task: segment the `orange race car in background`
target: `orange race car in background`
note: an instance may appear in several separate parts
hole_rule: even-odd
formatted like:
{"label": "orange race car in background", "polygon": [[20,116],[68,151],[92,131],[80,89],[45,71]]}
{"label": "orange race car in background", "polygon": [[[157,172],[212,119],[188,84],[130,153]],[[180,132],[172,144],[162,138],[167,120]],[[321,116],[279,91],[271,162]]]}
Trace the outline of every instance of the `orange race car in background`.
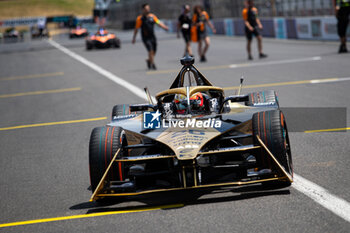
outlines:
{"label": "orange race car in background", "polygon": [[99,28],[98,32],[91,36],[86,39],[86,49],[89,50],[93,49],[94,48],[111,48],[109,47],[120,48],[121,46],[121,44],[120,39],[115,36],[115,34],[109,32],[103,28]]}
{"label": "orange race car in background", "polygon": [[78,26],[75,28],[70,30],[69,37],[69,38],[73,39],[71,38],[79,38],[88,36],[88,31],[87,29],[80,26]]}

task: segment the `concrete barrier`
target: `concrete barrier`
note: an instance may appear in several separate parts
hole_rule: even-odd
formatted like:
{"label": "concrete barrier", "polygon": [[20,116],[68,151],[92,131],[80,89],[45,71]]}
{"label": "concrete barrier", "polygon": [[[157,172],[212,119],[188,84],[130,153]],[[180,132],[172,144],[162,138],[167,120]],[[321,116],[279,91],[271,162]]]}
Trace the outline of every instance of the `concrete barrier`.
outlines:
{"label": "concrete barrier", "polygon": [[17,18],[5,20],[0,20],[0,27],[13,27],[22,26],[24,25],[29,26],[37,24],[40,20],[45,20],[46,22],[46,17],[26,17],[22,18]]}
{"label": "concrete barrier", "polygon": [[67,16],[37,17],[29,17],[17,18],[5,20],[0,20],[0,27],[9,27],[28,26],[32,26],[38,24],[38,22],[43,21],[49,23],[62,23],[60,22],[67,23],[71,18],[74,22],[74,24],[81,23],[92,23],[92,17],[90,16],[85,16],[77,17],[70,15],[65,15]]}
{"label": "concrete barrier", "polygon": [[225,34],[228,36],[233,36],[234,34],[234,26],[233,19],[224,19],[225,30]]}
{"label": "concrete barrier", "polygon": [[287,32],[286,27],[287,29],[286,22],[285,18],[274,18],[274,23],[275,37],[279,39],[286,39],[287,37]]}
{"label": "concrete barrier", "polygon": [[297,35],[296,23],[295,19],[285,19],[286,27],[287,38],[292,39],[296,39],[298,38]]}
{"label": "concrete barrier", "polygon": [[[265,37],[281,39],[295,39],[318,40],[338,40],[337,29],[337,19],[333,16],[321,16],[319,17],[306,17],[286,18],[282,17],[270,18],[262,18],[261,21],[263,25],[262,35]],[[243,18],[221,18],[212,20],[212,22],[216,29],[218,35],[237,36],[243,36],[245,35]],[[176,32],[176,28],[177,20],[163,20],[169,26],[169,32]],[[211,30],[207,27],[209,36],[212,34]],[[350,25],[348,28],[348,36],[350,36]]]}

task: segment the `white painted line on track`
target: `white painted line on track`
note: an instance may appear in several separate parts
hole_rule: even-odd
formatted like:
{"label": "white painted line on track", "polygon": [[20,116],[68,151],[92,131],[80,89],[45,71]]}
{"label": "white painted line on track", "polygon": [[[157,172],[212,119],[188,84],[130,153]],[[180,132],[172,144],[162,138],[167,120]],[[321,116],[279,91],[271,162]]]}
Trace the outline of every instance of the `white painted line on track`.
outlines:
{"label": "white painted line on track", "polygon": [[235,64],[229,65],[230,68],[250,67],[260,66],[273,65],[284,64],[297,63],[311,61],[318,61],[322,59],[320,56],[317,56],[313,57],[303,58],[284,60],[275,61],[259,62],[253,63]]}
{"label": "white painted line on track", "polygon": [[325,208],[329,210],[338,216],[349,222],[350,222],[350,203],[345,200],[334,195],[328,192],[329,191],[318,185],[298,175],[294,174],[294,181],[292,187],[300,192],[304,194]]}
{"label": "white painted line on track", "polygon": [[145,100],[148,100],[144,90],[130,83],[119,77],[104,69],[96,64],[77,54],[68,49],[56,42],[52,40],[47,40],[49,44],[73,58],[89,67],[102,75],[107,78],[121,86],[124,87],[137,96]]}
{"label": "white painted line on track", "polygon": [[322,83],[338,82],[346,81],[350,81],[350,77],[345,77],[343,78],[324,79],[316,80],[312,80],[309,82],[313,84]]}
{"label": "white painted line on track", "polygon": [[[325,189],[310,181],[294,173],[294,181],[292,187],[309,197],[319,204],[332,212],[350,223],[350,204],[346,201],[330,193]],[[136,86],[126,81],[95,64],[89,61],[83,57],[77,54],[62,46],[56,42],[52,40],[47,40],[51,45],[75,59],[86,65],[107,78],[124,87],[136,95],[143,99],[147,100],[147,97],[143,90]],[[247,66],[254,66],[274,64],[282,64],[299,62],[308,61],[312,61],[321,60],[321,57],[311,57],[313,58],[298,59],[279,61],[247,64]],[[235,66],[230,68],[236,68]],[[347,77],[342,79],[348,79]],[[341,81],[346,81],[344,80],[338,80]]]}

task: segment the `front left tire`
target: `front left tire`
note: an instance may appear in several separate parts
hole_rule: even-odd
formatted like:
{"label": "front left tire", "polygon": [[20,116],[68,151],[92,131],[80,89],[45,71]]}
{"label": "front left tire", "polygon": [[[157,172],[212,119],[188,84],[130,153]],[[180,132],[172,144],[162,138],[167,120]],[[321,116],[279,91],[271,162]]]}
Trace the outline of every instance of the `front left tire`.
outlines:
{"label": "front left tire", "polygon": [[[126,140],[125,134],[121,127],[114,127],[107,126],[101,127],[94,128],[92,132],[90,137],[89,148],[89,167],[91,188],[92,192],[94,192],[115,154],[122,145]],[[108,181],[119,181],[123,180],[123,164],[114,162],[108,175],[106,179]],[[118,155],[121,156],[121,154]]]}
{"label": "front left tire", "polygon": [[87,50],[91,50],[93,47],[93,43],[90,41],[86,41],[86,48]]}

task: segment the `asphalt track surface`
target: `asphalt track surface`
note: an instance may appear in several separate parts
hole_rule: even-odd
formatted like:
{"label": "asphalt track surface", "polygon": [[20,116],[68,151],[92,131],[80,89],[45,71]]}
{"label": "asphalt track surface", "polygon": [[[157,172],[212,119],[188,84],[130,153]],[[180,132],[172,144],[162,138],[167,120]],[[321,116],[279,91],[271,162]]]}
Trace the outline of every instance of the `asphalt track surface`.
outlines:
{"label": "asphalt track surface", "polygon": [[[0,232],[350,232],[349,211],[340,216],[311,197],[301,190],[297,182],[290,188],[271,190],[263,189],[259,186],[220,189],[214,192],[181,192],[150,195],[119,201],[115,200],[103,205],[89,202],[88,145],[91,129],[108,123],[113,105],[124,103],[144,103],[143,99],[92,69],[54,47],[47,40],[0,44],[0,226]],[[241,76],[245,77],[245,93],[258,90],[275,89],[278,93],[281,107],[337,107],[346,108],[346,118],[349,123],[350,93],[350,54],[337,55],[338,44],[333,42],[289,41],[264,39],[264,50],[270,56],[263,60],[258,60],[254,43],[254,61],[246,61],[245,38],[214,36],[207,57],[208,63],[195,63],[198,69],[217,86],[227,87],[227,94],[233,94]],[[116,76],[140,88],[148,86],[152,94],[168,88],[180,68],[179,58],[183,55],[183,40],[166,33],[158,33],[159,47],[156,59],[157,71],[147,72],[145,61],[146,53],[141,41],[131,45],[131,32],[121,32],[122,48],[86,51],[83,40],[69,40],[67,35],[56,36],[52,40]],[[334,198],[343,200],[341,208],[350,204],[350,186],[349,131],[321,132],[290,132],[295,173],[323,188],[332,195],[329,205],[338,203]],[[335,116],[329,119],[330,125],[339,119]],[[26,225],[21,221],[35,220]],[[329,82],[312,81],[321,79]],[[4,223],[14,223],[5,227]]]}

